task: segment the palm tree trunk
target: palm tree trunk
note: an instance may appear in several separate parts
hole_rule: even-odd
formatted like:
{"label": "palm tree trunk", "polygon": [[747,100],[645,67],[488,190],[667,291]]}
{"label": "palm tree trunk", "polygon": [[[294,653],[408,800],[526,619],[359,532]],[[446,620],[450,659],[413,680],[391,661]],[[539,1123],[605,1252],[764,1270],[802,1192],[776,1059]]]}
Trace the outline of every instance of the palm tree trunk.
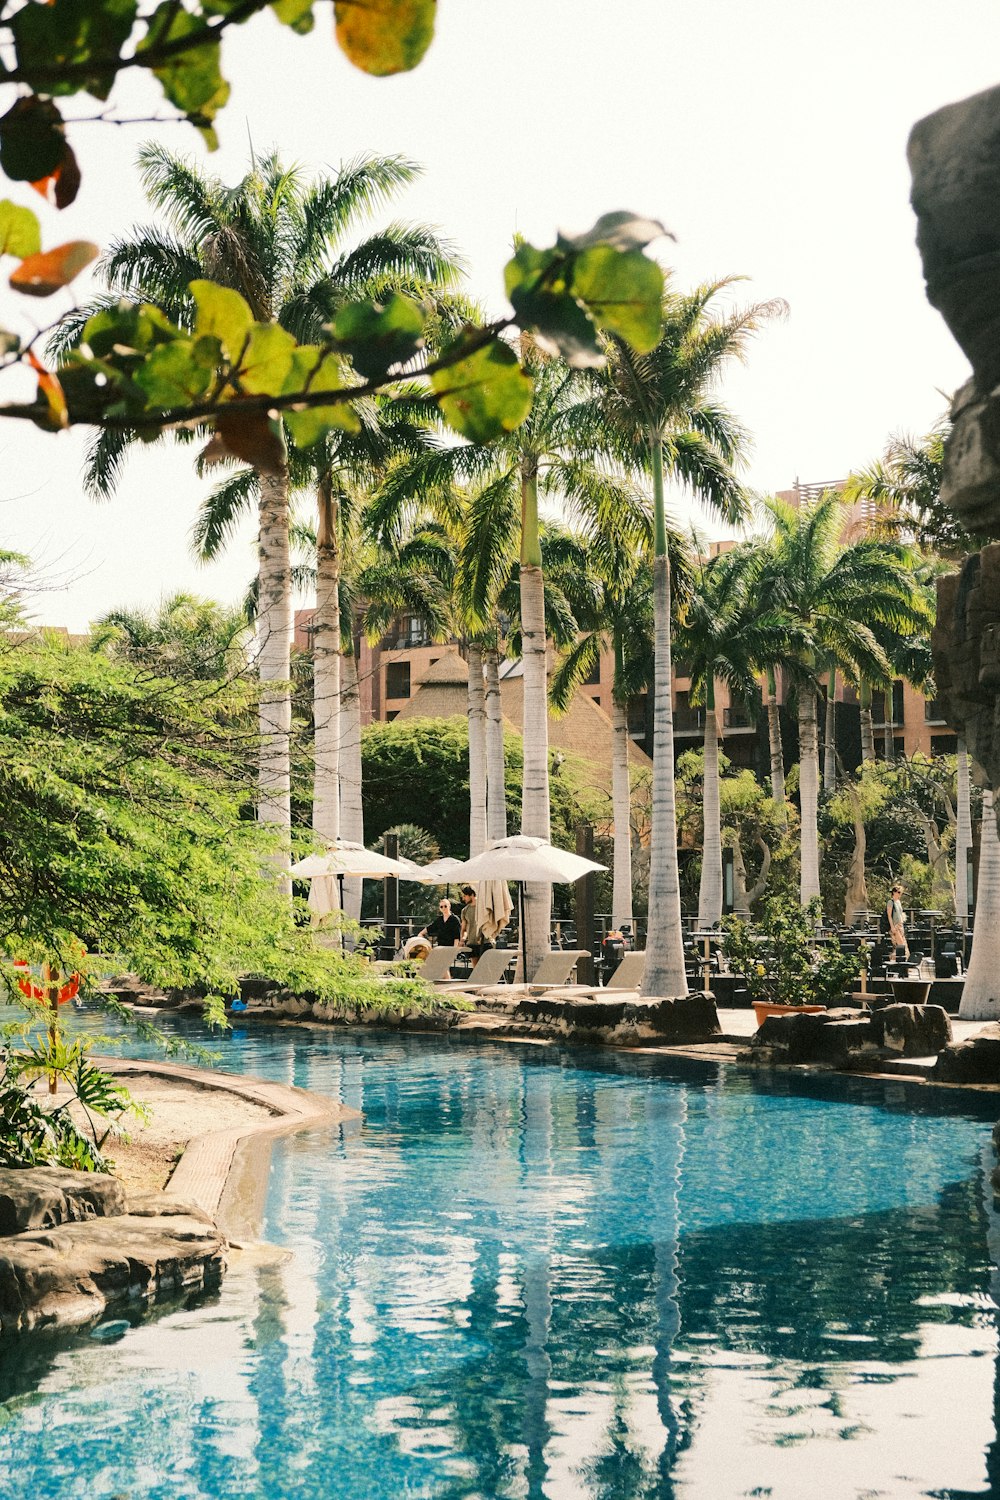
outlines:
{"label": "palm tree trunk", "polygon": [[487,837],[487,788],[485,691],[483,673],[483,656],[481,644],[470,641],[467,648],[468,668],[468,722],[470,811],[469,842],[470,858],[485,850]]}
{"label": "palm tree trunk", "polygon": [[[340,802],[340,821],[342,837],[353,842],[364,844],[361,712],[360,692],[356,658],[353,649],[343,655],[343,675],[341,703]],[[358,877],[347,877],[344,884],[344,905],[346,915],[356,921],[361,920],[362,880]]]}
{"label": "palm tree trunk", "polygon": [[486,679],[485,703],[486,715],[487,806],[488,838],[492,843],[507,837],[507,827],[505,779],[505,755],[503,731],[502,704],[499,674],[499,650],[495,647],[491,647],[484,652]]}
{"label": "palm tree trunk", "polygon": [[[536,462],[529,454],[522,463],[522,533],[520,579],[523,680],[523,739],[522,834],[546,840],[550,839],[550,810],[547,725],[548,707],[544,590],[538,522]],[[523,943],[528,977],[533,975],[550,948],[551,884],[529,883],[525,890],[525,933]]]}
{"label": "palm tree trunk", "polygon": [[868,911],[869,899],[866,878],[866,835],[861,800],[854,782],[847,778],[844,784],[850,800],[855,838],[855,843],[848,869],[845,902],[845,922],[851,926],[859,912]]}
{"label": "palm tree trunk", "polygon": [[722,911],[722,860],[718,728],[715,705],[714,684],[711,680],[708,685],[705,719],[704,742],[703,811],[703,847],[698,916],[699,927],[703,929],[714,927],[720,922]]}
{"label": "palm tree trunk", "polygon": [[861,750],[863,764],[875,762],[874,732],[871,703],[871,686],[867,682],[861,681],[859,694],[860,708]]}
{"label": "palm tree trunk", "polygon": [[993,791],[984,794],[977,900],[972,948],[959,1011],[960,1018],[973,1020],[1000,1020],[1000,841],[993,804]]}
{"label": "palm tree trunk", "polygon": [[816,708],[816,696],[811,687],[802,687],[799,693],[798,719],[799,725],[801,852],[800,885],[800,898],[803,904],[819,896],[818,798],[819,765]]}
{"label": "palm tree trunk", "polygon": [[314,782],[312,827],[319,838],[332,841],[340,835],[341,673],[341,627],[339,593],[340,567],[337,504],[330,479],[327,474],[321,481],[317,491],[318,521],[316,557],[317,567],[317,599],[313,627]]}
{"label": "palm tree trunk", "polygon": [[[262,686],[259,713],[260,743],[258,781],[258,817],[261,822],[276,826],[286,847],[290,837],[290,747],[291,713],[290,666],[292,631],[291,580],[288,527],[288,471],[284,466],[279,474],[260,474],[258,669]],[[283,876],[280,881],[282,892],[291,895],[291,877]],[[287,849],[279,858],[283,866],[287,861]]]}
{"label": "palm tree trunk", "polygon": [[654,671],[654,755],[651,818],[647,955],[641,994],[661,998],[676,998],[688,994],[684,958],[677,849],[672,702],[671,639],[671,582],[667,552],[663,484],[662,440],[654,436],[651,442],[654,500],[654,542],[653,587],[655,660]]}
{"label": "palm tree trunk", "polygon": [[955,838],[955,904],[956,916],[964,928],[968,926],[968,884],[967,880],[968,852],[972,845],[971,794],[969,762],[964,738],[960,737],[957,743],[957,816]]}
{"label": "palm tree trunk", "polygon": [[623,923],[632,923],[631,797],[630,780],[628,718],[626,705],[613,695],[611,709],[612,733],[612,804],[614,849],[613,864],[612,924],[615,929],[620,929]]}
{"label": "palm tree trunk", "polygon": [[836,781],[836,668],[830,670],[826,705],[824,735],[824,752],[823,783],[824,789],[828,794],[834,792]]}
{"label": "palm tree trunk", "polygon": [[891,691],[886,691],[885,721],[883,727],[883,755],[886,763],[891,764],[894,760],[893,728],[891,721],[892,712],[891,699]]}
{"label": "palm tree trunk", "polygon": [[767,708],[771,777],[771,794],[777,810],[779,827],[783,830],[787,828],[787,806],[786,802],[781,732],[775,673],[773,667],[768,667],[767,672]]}

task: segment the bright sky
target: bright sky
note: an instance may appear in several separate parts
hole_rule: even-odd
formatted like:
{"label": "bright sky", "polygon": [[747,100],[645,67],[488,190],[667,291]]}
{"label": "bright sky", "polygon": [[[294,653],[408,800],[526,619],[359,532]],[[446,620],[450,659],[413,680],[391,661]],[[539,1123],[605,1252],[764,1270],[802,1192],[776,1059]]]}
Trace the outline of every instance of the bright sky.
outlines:
{"label": "bright sky", "polygon": [[[409,77],[374,81],[355,71],[332,44],[330,6],[319,0],[315,33],[299,39],[267,15],[231,36],[222,62],[234,93],[220,120],[221,151],[207,158],[195,133],[183,126],[82,124],[70,133],[85,175],[78,203],[60,215],[41,206],[45,244],[80,236],[105,243],[149,218],[132,164],[138,143],[154,134],[232,182],[246,171],[249,139],[321,173],[362,152],[404,153],[425,167],[421,182],[399,199],[395,214],[433,223],[461,249],[470,264],[470,289],[497,311],[503,310],[502,271],[515,230],[546,246],[559,228],[583,230],[604,211],[625,208],[662,219],[679,238],[655,247],[682,285],[731,273],[748,277],[741,299],[785,298],[790,316],[759,336],[748,365],[727,379],[724,396],[755,435],[749,481],[763,492],[836,477],[875,458],[892,431],[927,431],[968,372],[964,358],[923,296],[904,148],[911,123],[931,110],[1000,81],[1000,14],[993,0],[840,0],[604,0],[441,0],[437,38],[422,66]],[[179,587],[236,600],[254,570],[251,526],[225,561],[206,570],[191,560],[187,537],[203,487],[191,474],[191,448],[156,447],[137,454],[115,500],[99,508],[84,498],[80,481],[83,435],[49,436],[10,422],[0,432],[0,544],[30,552],[49,588],[32,601],[36,619],[77,629],[111,606],[150,603]],[[115,95],[133,115],[165,112],[149,86]],[[55,297],[30,309],[46,322],[70,299]]]}

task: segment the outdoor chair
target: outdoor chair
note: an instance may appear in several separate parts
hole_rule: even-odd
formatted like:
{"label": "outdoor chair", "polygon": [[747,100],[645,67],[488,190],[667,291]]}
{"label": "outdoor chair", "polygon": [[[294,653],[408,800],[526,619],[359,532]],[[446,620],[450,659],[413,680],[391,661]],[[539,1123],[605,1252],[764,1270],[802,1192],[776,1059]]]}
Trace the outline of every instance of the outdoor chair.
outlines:
{"label": "outdoor chair", "polygon": [[572,972],[580,960],[590,956],[586,950],[557,950],[551,952],[543,959],[531,981],[527,983],[500,984],[484,986],[469,985],[465,987],[484,1000],[496,999],[504,1001],[530,994],[546,993],[565,988]]}
{"label": "outdoor chair", "polygon": [[617,992],[619,996],[623,992],[637,992],[644,974],[646,951],[633,952],[625,954],[617,968],[604,986],[567,985],[555,992],[559,997],[588,999],[598,999]]}
{"label": "outdoor chair", "polygon": [[435,946],[417,971],[419,977],[432,983],[450,979],[450,968],[456,961],[461,950],[456,946]]}
{"label": "outdoor chair", "polygon": [[516,950],[493,948],[485,951],[466,979],[443,979],[435,982],[435,988],[439,991],[471,991],[482,988],[501,985],[509,965],[517,956]]}

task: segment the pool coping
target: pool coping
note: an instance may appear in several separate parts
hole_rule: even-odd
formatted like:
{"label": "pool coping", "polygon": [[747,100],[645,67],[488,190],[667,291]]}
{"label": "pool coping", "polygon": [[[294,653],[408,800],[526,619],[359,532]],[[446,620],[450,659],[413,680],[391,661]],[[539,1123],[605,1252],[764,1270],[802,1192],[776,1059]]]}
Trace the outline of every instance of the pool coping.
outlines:
{"label": "pool coping", "polygon": [[273,1139],[305,1129],[356,1125],[362,1118],[360,1112],[318,1092],[255,1077],[161,1061],[93,1057],[93,1061],[125,1081],[143,1076],[165,1078],[193,1088],[227,1092],[270,1111],[271,1119],[252,1120],[190,1138],[162,1193],[194,1204],[212,1216],[233,1243],[257,1235],[261,1222]]}

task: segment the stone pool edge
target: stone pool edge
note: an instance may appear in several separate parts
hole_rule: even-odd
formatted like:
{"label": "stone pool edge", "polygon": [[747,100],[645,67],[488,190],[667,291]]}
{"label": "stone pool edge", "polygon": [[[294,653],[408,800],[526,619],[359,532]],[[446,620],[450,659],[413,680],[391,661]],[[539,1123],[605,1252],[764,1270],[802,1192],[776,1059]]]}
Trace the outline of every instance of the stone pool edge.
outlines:
{"label": "stone pool edge", "polygon": [[232,1244],[258,1233],[270,1163],[270,1145],[274,1138],[303,1129],[344,1124],[361,1119],[360,1112],[318,1092],[259,1078],[170,1062],[98,1057],[92,1060],[126,1082],[141,1076],[166,1078],[194,1089],[227,1092],[268,1110],[271,1119],[253,1120],[190,1138],[162,1193],[195,1205],[214,1218]]}

